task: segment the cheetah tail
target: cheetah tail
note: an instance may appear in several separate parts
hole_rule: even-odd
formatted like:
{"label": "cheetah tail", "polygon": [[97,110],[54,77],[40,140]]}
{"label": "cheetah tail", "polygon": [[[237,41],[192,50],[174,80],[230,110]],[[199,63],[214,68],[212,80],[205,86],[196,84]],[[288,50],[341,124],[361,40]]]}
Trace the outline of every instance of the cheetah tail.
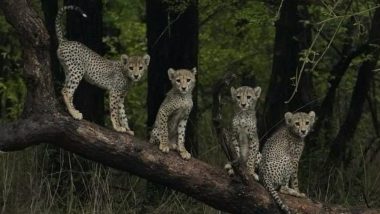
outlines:
{"label": "cheetah tail", "polygon": [[70,5],[62,7],[59,11],[58,11],[55,22],[56,34],[58,41],[60,44],[64,39],[65,41],[62,25],[62,18],[66,10],[75,10],[79,12],[85,19],[87,16],[82,10],[82,9],[76,6]]}
{"label": "cheetah tail", "polygon": [[279,195],[275,190],[273,187],[267,186],[266,187],[270,194],[273,198],[276,203],[277,203],[279,207],[280,205],[281,210],[285,212],[287,214],[291,214],[289,207],[285,204],[284,203],[279,196]]}

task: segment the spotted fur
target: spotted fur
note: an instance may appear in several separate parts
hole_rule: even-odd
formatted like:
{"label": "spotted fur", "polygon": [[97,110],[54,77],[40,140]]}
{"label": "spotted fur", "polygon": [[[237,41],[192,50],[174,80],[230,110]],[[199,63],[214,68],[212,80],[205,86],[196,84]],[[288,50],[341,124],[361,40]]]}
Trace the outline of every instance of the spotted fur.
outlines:
{"label": "spotted fur", "polygon": [[[236,89],[233,87],[231,87],[231,92],[232,100],[235,102],[237,109],[235,112],[232,123],[232,132],[231,141],[234,146],[238,158],[240,163],[246,164],[249,174],[253,176],[255,180],[259,180],[259,178],[255,171],[255,170],[258,165],[261,156],[259,152],[259,141],[257,133],[256,104],[260,96],[261,92],[261,87],[252,88],[247,86],[243,86]],[[228,164],[224,166],[230,175],[234,174],[231,166]]]}
{"label": "spotted fur", "polygon": [[61,21],[63,15],[66,10],[75,10],[82,14],[83,18],[88,16],[78,7],[74,6],[65,6],[59,10],[56,20],[56,29],[59,46],[57,52],[58,57],[65,72],[66,79],[62,91],[63,98],[69,112],[75,119],[82,120],[82,114],[73,106],[73,95],[79,84],[83,78],[90,83],[108,91],[109,93],[109,99],[112,125],[115,130],[121,132],[126,132],[133,135],[133,131],[129,127],[124,108],[124,100],[128,87],[134,82],[140,80],[148,66],[150,59],[149,55],[128,57],[127,55],[121,55],[120,60],[109,60],[100,56],[83,44],[75,41],[68,41],[64,36]]}
{"label": "spotted fur", "polygon": [[159,148],[163,153],[168,153],[170,149],[174,149],[178,151],[181,157],[186,160],[191,158],[191,154],[186,150],[184,142],[185,142],[185,133],[187,121],[193,105],[192,96],[192,91],[195,85],[195,76],[197,71],[194,67],[192,71],[185,69],[174,70],[171,67],[168,71],[168,75],[172,85],[172,89],[167,93],[166,97],[161,105],[157,114],[156,118],[150,138],[150,143],[159,143]]}
{"label": "spotted fur", "polygon": [[304,139],[310,131],[315,120],[315,113],[312,111],[308,113],[301,112],[293,114],[288,111],[285,115],[285,119],[286,125],[275,132],[273,136],[268,139],[264,146],[262,153],[262,158],[259,169],[260,177],[264,185],[276,202],[284,212],[291,213],[287,205],[283,203],[276,190],[279,190],[280,192],[298,197],[305,197],[305,194],[299,191],[298,182],[298,165],[304,146]]}

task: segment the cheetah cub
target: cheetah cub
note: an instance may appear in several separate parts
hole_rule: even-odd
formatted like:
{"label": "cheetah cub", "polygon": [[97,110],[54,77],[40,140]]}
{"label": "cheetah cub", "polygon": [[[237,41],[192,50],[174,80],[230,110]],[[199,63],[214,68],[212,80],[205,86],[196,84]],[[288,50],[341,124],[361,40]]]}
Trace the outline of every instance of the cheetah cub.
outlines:
{"label": "cheetah cub", "polygon": [[262,159],[259,168],[259,173],[264,185],[276,202],[284,212],[291,213],[287,205],[283,203],[276,191],[278,188],[280,192],[298,197],[306,197],[305,194],[299,191],[298,182],[298,165],[304,146],[304,139],[310,131],[315,121],[315,112],[313,111],[307,113],[300,112],[293,114],[288,112],[284,115],[286,124],[272,135],[265,144],[262,153]]}
{"label": "cheetah cub", "polygon": [[169,80],[172,82],[172,89],[167,94],[158,111],[151,135],[150,140],[151,143],[159,143],[159,148],[163,153],[168,153],[170,149],[174,149],[178,151],[181,157],[186,160],[191,159],[191,154],[186,149],[184,144],[185,138],[185,133],[187,121],[191,110],[193,106],[192,95],[192,91],[195,85],[196,67],[191,70],[183,69],[175,70],[171,68],[168,71]]}
{"label": "cheetah cub", "polygon": [[66,79],[63,88],[61,92],[68,110],[72,117],[78,120],[83,118],[82,114],[73,106],[73,95],[80,82],[83,78],[90,83],[108,91],[109,93],[109,99],[112,125],[115,130],[121,132],[126,132],[131,135],[135,134],[129,127],[124,108],[124,100],[128,88],[132,83],[140,80],[148,66],[150,59],[149,55],[128,57],[127,55],[121,55],[120,60],[109,60],[102,57],[81,43],[74,41],[68,41],[64,36],[63,30],[61,23],[63,15],[66,10],[75,10],[82,14],[83,18],[88,16],[78,7],[74,6],[65,6],[59,10],[56,19],[56,30],[59,46],[57,52],[58,57],[65,72]]}
{"label": "cheetah cub", "polygon": [[[261,88],[259,87],[252,88],[247,86],[243,86],[236,89],[233,87],[231,87],[231,95],[234,102],[236,103],[237,109],[235,112],[232,123],[232,133],[231,140],[237,154],[240,163],[246,164],[249,174],[254,177],[255,180],[259,180],[259,178],[255,171],[256,166],[257,167],[260,160],[261,156],[259,152],[259,141],[257,132],[256,105],[261,93]],[[225,168],[230,175],[234,174],[233,170],[230,164],[226,164]]]}

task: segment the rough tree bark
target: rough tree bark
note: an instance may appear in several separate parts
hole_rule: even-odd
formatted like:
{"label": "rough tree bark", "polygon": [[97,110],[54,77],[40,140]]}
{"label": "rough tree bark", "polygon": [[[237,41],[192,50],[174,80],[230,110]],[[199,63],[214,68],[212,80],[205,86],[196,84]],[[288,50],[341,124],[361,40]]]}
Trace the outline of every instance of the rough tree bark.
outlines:
{"label": "rough tree bark", "polygon": [[59,91],[59,83],[63,82],[65,77],[64,76],[64,72],[60,72],[60,66],[56,53],[56,51],[58,47],[58,42],[56,37],[55,24],[55,18],[57,14],[58,10],[58,0],[41,0],[41,4],[42,10],[44,14],[44,19],[45,25],[49,33],[50,39],[50,48],[51,66],[53,73],[53,82],[57,91]]}
{"label": "rough tree bark", "polygon": [[[154,182],[159,183],[186,194],[218,209],[234,213],[279,213],[278,209],[262,186],[254,181],[250,187],[232,183],[222,169],[216,168],[196,159],[192,159],[188,161],[182,160],[174,151],[166,155],[160,153],[156,147],[150,146],[147,142],[99,126],[84,120],[80,121],[75,120],[66,114],[59,112],[53,90],[49,52],[49,37],[42,21],[30,6],[30,2],[23,0],[1,0],[0,5],[7,20],[16,30],[22,43],[24,54],[24,76],[27,81],[28,93],[27,102],[25,106],[24,118],[14,122],[0,125],[0,150],[7,151],[21,150],[27,147],[47,142],[80,155],[86,158],[117,169],[130,172]],[[303,213],[378,213],[380,210],[370,209],[352,209],[326,205],[306,199],[295,198],[290,196],[282,195],[285,201],[291,208]]]}

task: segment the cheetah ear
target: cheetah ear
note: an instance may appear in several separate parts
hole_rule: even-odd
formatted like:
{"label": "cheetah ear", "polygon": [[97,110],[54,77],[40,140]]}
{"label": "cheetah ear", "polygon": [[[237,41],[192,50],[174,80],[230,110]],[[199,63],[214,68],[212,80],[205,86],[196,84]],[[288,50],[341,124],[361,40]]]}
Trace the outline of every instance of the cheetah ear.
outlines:
{"label": "cheetah ear", "polygon": [[128,63],[128,55],[124,54],[121,55],[121,60],[124,65]]}
{"label": "cheetah ear", "polygon": [[172,80],[174,77],[175,70],[173,68],[169,68],[168,70],[168,74],[169,80]]}
{"label": "cheetah ear", "polygon": [[148,66],[150,61],[150,56],[147,54],[146,53],[143,57],[144,62],[146,66]]}
{"label": "cheetah ear", "polygon": [[236,89],[233,87],[230,88],[231,93],[231,97],[234,98],[235,98],[236,94]]}
{"label": "cheetah ear", "polygon": [[259,98],[261,94],[261,87],[257,86],[259,87],[255,87],[254,90],[254,95],[257,97],[255,98]]}
{"label": "cheetah ear", "polygon": [[308,114],[313,124],[315,121],[315,119],[316,115],[314,111],[310,111],[309,114]]}
{"label": "cheetah ear", "polygon": [[293,115],[291,112],[287,112],[287,114],[286,112],[284,116],[286,124],[288,125],[292,123],[292,119]]}
{"label": "cheetah ear", "polygon": [[195,76],[197,74],[197,70],[195,66],[193,69],[192,67],[192,71]]}

